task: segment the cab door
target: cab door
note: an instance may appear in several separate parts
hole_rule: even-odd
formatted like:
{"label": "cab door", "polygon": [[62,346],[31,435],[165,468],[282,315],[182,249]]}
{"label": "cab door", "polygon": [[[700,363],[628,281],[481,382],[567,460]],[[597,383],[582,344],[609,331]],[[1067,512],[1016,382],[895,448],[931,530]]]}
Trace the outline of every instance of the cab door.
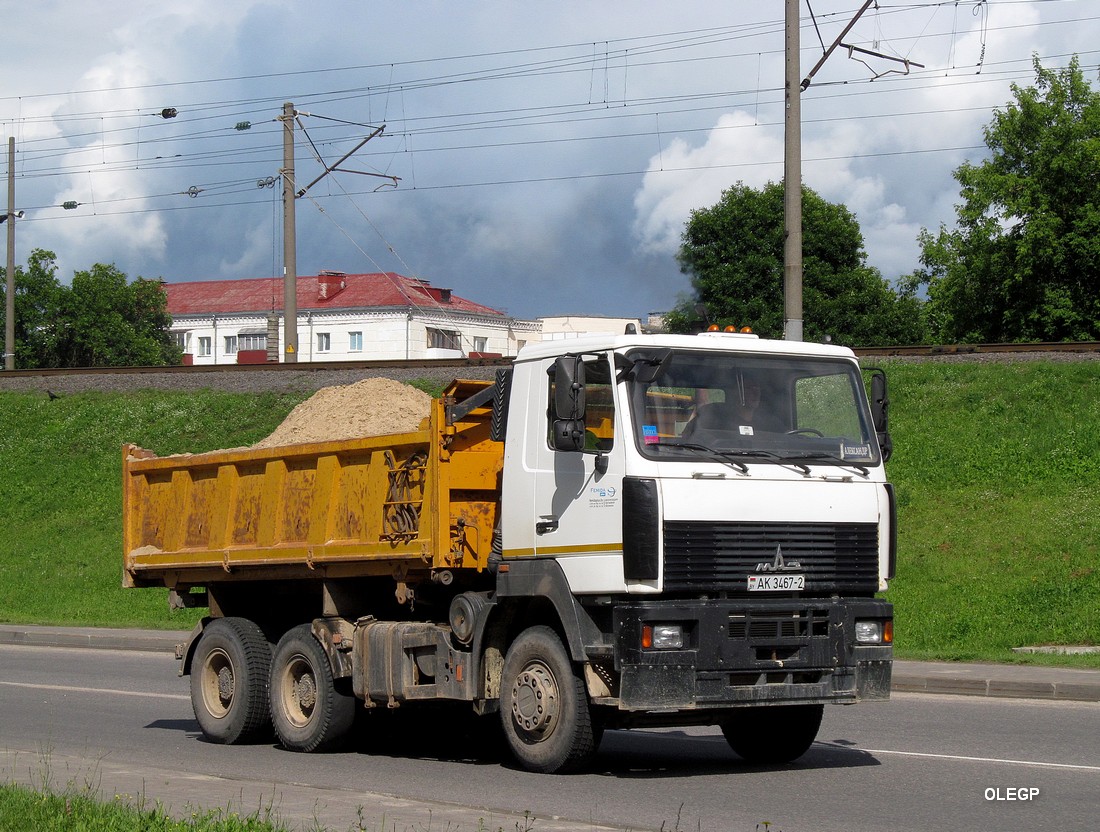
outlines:
{"label": "cab door", "polygon": [[553,368],[548,374],[545,392],[546,412],[543,437],[535,452],[534,537],[535,556],[557,558],[575,593],[621,591],[625,589],[622,561],[622,489],[624,465],[616,403],[616,389],[612,364],[606,354],[582,356],[585,404],[583,414],[584,443],[582,450],[555,450],[553,436],[555,418],[554,405],[558,381]]}

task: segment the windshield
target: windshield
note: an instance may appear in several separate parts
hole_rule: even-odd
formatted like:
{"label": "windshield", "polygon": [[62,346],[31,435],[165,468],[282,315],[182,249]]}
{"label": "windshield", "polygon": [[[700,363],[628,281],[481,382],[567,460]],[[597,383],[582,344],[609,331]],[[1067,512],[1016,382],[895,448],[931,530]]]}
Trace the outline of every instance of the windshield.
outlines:
{"label": "windshield", "polygon": [[638,448],[648,458],[697,460],[701,454],[737,464],[746,461],[850,465],[859,468],[880,463],[879,452],[867,411],[858,368],[851,362],[834,358],[751,355],[684,350],[668,352],[633,351],[626,356],[636,371],[628,374],[632,415]]}

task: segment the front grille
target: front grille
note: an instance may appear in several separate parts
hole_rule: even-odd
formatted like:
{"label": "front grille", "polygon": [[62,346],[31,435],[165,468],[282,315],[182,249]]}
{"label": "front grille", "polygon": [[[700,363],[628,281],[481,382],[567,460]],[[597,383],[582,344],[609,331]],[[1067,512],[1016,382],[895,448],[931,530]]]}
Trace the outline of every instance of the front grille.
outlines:
{"label": "front grille", "polygon": [[829,625],[829,609],[773,610],[738,611],[729,613],[728,634],[730,638],[753,641],[764,640],[804,639],[814,636],[827,636]]}
{"label": "front grille", "polygon": [[714,591],[745,592],[749,574],[764,574],[756,567],[775,562],[778,547],[786,564],[799,563],[798,573],[805,576],[805,594],[876,592],[878,588],[878,526],[872,523],[807,524],[670,521],[664,523],[664,587],[666,591]]}

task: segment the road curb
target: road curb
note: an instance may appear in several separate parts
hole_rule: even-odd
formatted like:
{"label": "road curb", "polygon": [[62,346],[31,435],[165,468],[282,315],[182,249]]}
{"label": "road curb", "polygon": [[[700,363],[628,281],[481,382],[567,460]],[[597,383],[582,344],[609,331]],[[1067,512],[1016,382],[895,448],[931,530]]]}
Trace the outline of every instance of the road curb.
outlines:
{"label": "road curb", "polygon": [[[902,693],[937,694],[1060,701],[1100,702],[1100,670],[1037,665],[894,661],[891,691]],[[0,644],[40,647],[83,648],[142,651],[175,654],[176,645],[186,641],[190,634],[186,631],[135,630],[120,628],[78,628],[26,625],[0,625]]]}
{"label": "road curb", "polygon": [[898,692],[1072,701],[1100,702],[1100,670],[1066,667],[1031,665],[930,662],[895,661],[892,676],[892,690]]}
{"label": "road curb", "polygon": [[186,640],[189,634],[185,631],[157,631],[101,628],[64,628],[40,626],[22,626],[0,625],[0,644],[27,646],[67,648],[84,648],[157,652],[167,652],[174,655],[176,645]]}

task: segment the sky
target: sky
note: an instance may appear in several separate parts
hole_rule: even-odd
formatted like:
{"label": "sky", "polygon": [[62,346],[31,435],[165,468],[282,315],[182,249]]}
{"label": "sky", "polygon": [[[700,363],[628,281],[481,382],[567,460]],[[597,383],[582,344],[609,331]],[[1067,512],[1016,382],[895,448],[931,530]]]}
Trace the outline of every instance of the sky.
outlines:
{"label": "sky", "polygon": [[[62,282],[95,263],[112,263],[129,276],[181,281],[269,277],[282,275],[283,103],[296,107],[294,184],[301,190],[353,152],[296,201],[297,273],[390,271],[422,279],[521,319],[572,314],[638,317],[667,310],[691,292],[675,258],[690,211],[712,206],[736,182],[755,187],[783,179],[784,3],[681,0],[677,3],[571,0],[550,4],[402,0],[194,0],[184,5],[138,0],[92,3],[0,0],[7,35],[0,47],[0,176],[8,175],[7,138],[16,140],[17,263],[25,264],[34,247],[55,251]],[[1100,60],[1100,8],[1091,0],[963,0],[871,4],[842,41],[894,60],[837,48],[801,95],[803,183],[854,212],[863,231],[868,262],[890,281],[919,267],[919,232],[953,224],[960,192],[951,172],[986,155],[982,129],[1012,98],[1011,84],[1034,84],[1033,55],[1047,67],[1066,67],[1074,53],[1094,85]],[[861,8],[860,0],[817,0],[800,5],[801,74],[808,73]]]}

